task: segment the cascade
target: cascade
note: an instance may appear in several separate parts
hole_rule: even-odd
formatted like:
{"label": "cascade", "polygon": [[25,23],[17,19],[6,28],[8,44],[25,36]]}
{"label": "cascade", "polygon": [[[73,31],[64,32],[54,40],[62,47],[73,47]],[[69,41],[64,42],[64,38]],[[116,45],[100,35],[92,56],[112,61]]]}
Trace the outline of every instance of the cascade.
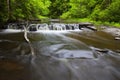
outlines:
{"label": "cascade", "polygon": [[[85,24],[81,23],[83,24],[79,23],[74,23],[70,24],[72,23],[65,24],[67,23],[49,23],[51,24],[44,23],[41,23],[37,24],[29,24],[27,30],[30,31],[34,31],[47,30],[61,31],[65,30],[63,31],[74,30],[82,30],[84,28],[90,29],[91,30],[96,31],[96,30],[95,26],[90,26],[89,24]],[[8,24],[7,28],[10,29],[19,30],[23,30],[23,28],[24,30],[23,25],[26,26],[25,24],[9,23],[11,24]]]}

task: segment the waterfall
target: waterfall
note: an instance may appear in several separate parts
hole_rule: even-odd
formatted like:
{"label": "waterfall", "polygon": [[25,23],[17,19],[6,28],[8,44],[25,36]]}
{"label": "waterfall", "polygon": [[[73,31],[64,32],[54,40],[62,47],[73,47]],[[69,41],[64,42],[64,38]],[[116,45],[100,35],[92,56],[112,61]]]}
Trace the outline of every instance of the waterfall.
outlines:
{"label": "waterfall", "polygon": [[29,31],[33,31],[42,30],[55,30],[59,31],[64,30],[79,30],[79,24],[68,24],[58,23],[54,23],[48,24],[44,23],[42,24],[30,24],[29,27]]}
{"label": "waterfall", "polygon": [[[78,23],[80,24],[74,23],[67,24],[63,23],[49,23],[51,24],[44,23],[41,23],[37,24],[30,24],[28,25],[28,29],[26,30],[31,31],[36,31],[47,30],[51,30],[56,31],[54,30],[59,31],[64,31],[62,30],[67,31],[71,30],[69,31],[73,30],[71,31],[78,30],[83,30],[81,29],[86,28],[90,30],[96,31],[97,29],[96,30],[95,26],[89,26],[89,24],[82,24]],[[22,28],[23,25],[25,26],[25,24],[20,25],[22,24],[12,23],[10,23],[7,28],[10,29],[19,30],[23,30],[23,26]]]}

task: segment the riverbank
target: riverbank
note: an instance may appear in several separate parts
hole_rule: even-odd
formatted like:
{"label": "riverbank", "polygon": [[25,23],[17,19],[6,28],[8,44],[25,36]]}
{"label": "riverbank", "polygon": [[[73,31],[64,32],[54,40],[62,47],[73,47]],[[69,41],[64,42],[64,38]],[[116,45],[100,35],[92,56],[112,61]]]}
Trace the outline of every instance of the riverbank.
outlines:
{"label": "riverbank", "polygon": [[69,23],[86,23],[86,22],[94,24],[94,25],[98,30],[102,30],[102,31],[112,34],[115,38],[115,40],[120,40],[120,23],[110,22],[109,22],[95,21],[88,18],[82,18],[84,19],[78,18],[72,18],[74,19],[70,19],[64,20],[64,22]]}

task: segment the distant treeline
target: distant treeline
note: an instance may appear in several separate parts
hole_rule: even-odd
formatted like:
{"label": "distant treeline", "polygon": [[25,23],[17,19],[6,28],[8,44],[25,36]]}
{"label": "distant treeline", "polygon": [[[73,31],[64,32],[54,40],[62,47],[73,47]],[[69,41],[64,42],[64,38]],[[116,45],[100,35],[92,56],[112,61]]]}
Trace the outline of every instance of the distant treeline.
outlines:
{"label": "distant treeline", "polygon": [[101,21],[116,22],[120,23],[120,0],[0,0],[0,24],[2,24],[8,22],[23,20],[30,20],[46,18],[60,18],[64,19],[75,18],[89,18],[96,21]]}

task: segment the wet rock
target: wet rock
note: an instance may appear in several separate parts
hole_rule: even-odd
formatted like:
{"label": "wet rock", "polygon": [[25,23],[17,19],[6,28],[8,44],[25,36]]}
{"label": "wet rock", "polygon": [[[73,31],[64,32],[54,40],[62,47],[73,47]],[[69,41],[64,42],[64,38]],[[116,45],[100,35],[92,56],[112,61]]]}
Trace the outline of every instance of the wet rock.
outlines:
{"label": "wet rock", "polygon": [[87,23],[89,22],[85,23],[80,23],[79,26],[80,29],[86,28],[94,31],[97,31],[97,28],[91,23]]}
{"label": "wet rock", "polygon": [[120,50],[116,50],[117,53],[120,53]]}
{"label": "wet rock", "polygon": [[115,40],[120,40],[120,37],[115,37]]}
{"label": "wet rock", "polygon": [[117,30],[115,36],[115,40],[120,40],[120,30]]}
{"label": "wet rock", "polygon": [[64,58],[71,59],[69,58],[76,59],[78,58],[83,59],[90,59],[94,58],[94,56],[92,52],[92,51],[78,50],[61,50],[55,53],[57,54],[53,55],[58,58]]}
{"label": "wet rock", "polygon": [[95,58],[97,58],[106,54],[108,54],[112,53],[112,51],[108,49],[102,49],[93,47],[89,47],[93,50],[93,54]]}
{"label": "wet rock", "polygon": [[95,50],[102,53],[106,53],[110,51],[106,49],[100,49],[98,50],[99,49]]}
{"label": "wet rock", "polygon": [[37,26],[38,30],[49,30],[49,25],[45,23],[41,24],[37,24]]}
{"label": "wet rock", "polygon": [[87,26],[87,28],[93,30],[93,31],[97,31],[97,28],[94,26]]}
{"label": "wet rock", "polygon": [[120,35],[120,29],[118,28],[106,28],[102,31],[112,34],[113,36],[117,36]]}
{"label": "wet rock", "polygon": [[102,31],[112,34],[115,38],[113,39],[117,40],[120,40],[120,29],[118,28],[106,28]]}

